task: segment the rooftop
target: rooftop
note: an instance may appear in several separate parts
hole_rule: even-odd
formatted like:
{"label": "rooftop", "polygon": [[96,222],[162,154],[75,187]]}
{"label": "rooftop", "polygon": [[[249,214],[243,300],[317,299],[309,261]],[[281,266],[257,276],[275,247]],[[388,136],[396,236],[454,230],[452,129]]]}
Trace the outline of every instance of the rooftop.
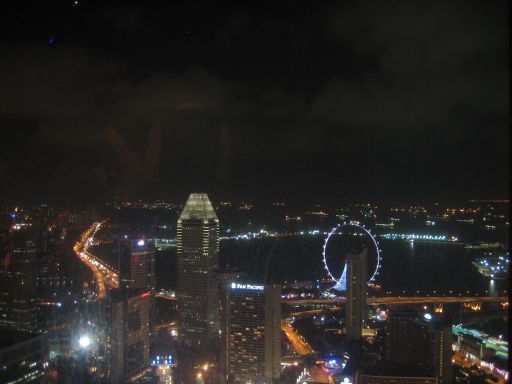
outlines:
{"label": "rooftop", "polygon": [[412,377],[435,377],[435,373],[432,367],[428,367],[415,365],[405,364],[400,364],[382,360],[375,363],[365,366],[359,368],[363,375],[376,376],[389,376]]}
{"label": "rooftop", "polygon": [[39,337],[39,334],[33,334],[15,331],[9,330],[0,330],[0,350],[7,348],[30,339]]}
{"label": "rooftop", "polygon": [[191,219],[202,220],[209,220],[213,219],[218,220],[217,216],[211,203],[206,193],[191,193],[189,196],[187,201],[180,216],[180,220],[187,220]]}

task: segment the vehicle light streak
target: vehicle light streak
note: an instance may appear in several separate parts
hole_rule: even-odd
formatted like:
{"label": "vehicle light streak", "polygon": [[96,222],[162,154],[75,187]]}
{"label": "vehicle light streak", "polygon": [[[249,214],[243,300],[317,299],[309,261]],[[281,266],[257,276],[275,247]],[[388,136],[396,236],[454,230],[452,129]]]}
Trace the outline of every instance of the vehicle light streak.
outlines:
{"label": "vehicle light streak", "polygon": [[90,268],[93,273],[94,279],[97,286],[97,298],[102,299],[105,297],[107,288],[119,288],[119,276],[115,271],[100,259],[96,257],[89,252],[89,247],[97,243],[94,238],[96,234],[101,228],[104,225],[105,221],[94,223],[88,230],[83,233],[79,241],[75,245],[73,249],[76,254],[82,261],[85,264]]}
{"label": "vehicle light streak", "polygon": [[300,355],[309,355],[314,354],[314,351],[307,341],[293,329],[294,328],[283,320],[281,323],[281,328],[285,333],[295,351]]}

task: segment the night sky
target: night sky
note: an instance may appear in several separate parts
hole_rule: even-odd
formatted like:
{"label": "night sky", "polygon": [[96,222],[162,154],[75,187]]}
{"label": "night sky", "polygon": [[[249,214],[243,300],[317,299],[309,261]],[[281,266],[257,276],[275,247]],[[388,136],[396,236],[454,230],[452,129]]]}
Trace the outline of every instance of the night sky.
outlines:
{"label": "night sky", "polygon": [[182,1],[79,1],[14,2],[0,11],[0,199],[35,199],[62,196],[85,198],[120,196],[174,196],[199,189],[218,197],[299,197],[312,200],[331,197],[357,199],[454,200],[472,198],[502,198],[508,196],[509,113],[508,108],[508,6],[506,0],[484,1],[282,1],[269,7],[256,2],[223,7],[217,2]]}

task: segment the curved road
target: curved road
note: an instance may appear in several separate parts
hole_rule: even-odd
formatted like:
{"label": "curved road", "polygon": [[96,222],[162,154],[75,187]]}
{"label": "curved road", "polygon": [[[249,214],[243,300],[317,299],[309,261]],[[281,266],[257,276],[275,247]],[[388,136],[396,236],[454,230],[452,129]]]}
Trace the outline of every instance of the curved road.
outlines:
{"label": "curved road", "polygon": [[73,248],[76,254],[81,260],[85,264],[90,268],[93,273],[97,288],[97,298],[102,299],[105,297],[107,288],[119,288],[119,276],[114,270],[100,259],[96,257],[89,252],[89,247],[95,244],[94,236],[99,231],[106,221],[93,223],[93,224],[90,228],[83,233],[79,241],[76,242]]}

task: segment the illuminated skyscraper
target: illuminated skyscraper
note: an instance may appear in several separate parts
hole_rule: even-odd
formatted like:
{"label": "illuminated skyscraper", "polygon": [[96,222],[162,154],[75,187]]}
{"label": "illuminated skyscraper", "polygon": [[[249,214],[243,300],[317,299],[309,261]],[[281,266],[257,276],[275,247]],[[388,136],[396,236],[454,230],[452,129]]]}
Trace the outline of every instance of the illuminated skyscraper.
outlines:
{"label": "illuminated skyscraper", "polygon": [[367,247],[360,252],[355,251],[348,255],[346,260],[347,268],[347,287],[346,296],[347,294],[345,317],[346,335],[349,342],[361,340],[362,328],[366,319],[366,303],[367,281]]}
{"label": "illuminated skyscraper", "polygon": [[37,262],[36,233],[28,229],[14,229],[12,236],[12,250],[9,256],[9,261],[3,263],[3,269],[0,273],[0,328],[10,329],[25,332],[40,332],[39,315],[39,311],[35,303],[35,286],[34,282],[37,270]]}
{"label": "illuminated skyscraper", "polygon": [[155,287],[155,249],[153,240],[143,238],[134,240],[128,239],[122,239],[119,243],[119,259],[120,283],[122,288],[130,288],[136,290],[146,290],[153,291]]}
{"label": "illuminated skyscraper", "polygon": [[281,339],[281,287],[277,285],[257,285],[237,280],[227,283],[223,300],[221,358],[220,365],[223,369],[221,383],[228,381],[238,383],[271,383],[280,378]]}
{"label": "illuminated skyscraper", "polygon": [[179,332],[181,341],[192,346],[198,346],[206,343],[208,339],[218,338],[219,332],[219,320],[218,285],[214,272],[218,265],[219,247],[219,222],[212,205],[207,195],[203,193],[191,193],[179,218],[177,226],[177,293],[179,321]]}

